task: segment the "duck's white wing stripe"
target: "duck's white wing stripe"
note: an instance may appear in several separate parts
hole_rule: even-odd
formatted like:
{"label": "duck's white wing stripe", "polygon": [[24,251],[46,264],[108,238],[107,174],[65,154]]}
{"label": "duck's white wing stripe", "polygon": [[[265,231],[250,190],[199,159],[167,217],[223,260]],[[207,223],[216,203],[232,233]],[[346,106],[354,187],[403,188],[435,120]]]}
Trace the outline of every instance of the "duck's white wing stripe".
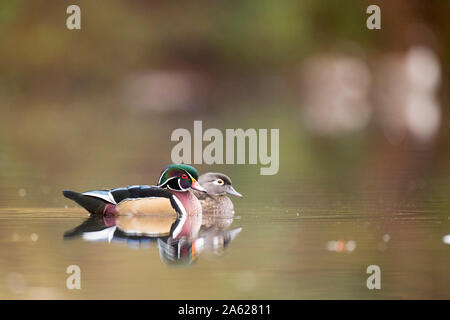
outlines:
{"label": "duck's white wing stripe", "polygon": [[174,195],[173,194],[173,198],[179,207],[182,214],[181,215],[180,220],[178,224],[172,234],[172,238],[176,238],[181,231],[183,226],[184,225],[187,218],[187,214],[185,209],[183,205],[178,198]]}
{"label": "duck's white wing stripe", "polygon": [[92,241],[104,241],[111,242],[117,227],[113,226],[102,230],[101,231],[89,232],[85,232],[81,235],[83,240]]}
{"label": "duck's white wing stripe", "polygon": [[102,190],[98,191],[90,191],[82,193],[83,195],[95,197],[99,198],[111,203],[116,204],[117,204],[113,196],[110,191]]}

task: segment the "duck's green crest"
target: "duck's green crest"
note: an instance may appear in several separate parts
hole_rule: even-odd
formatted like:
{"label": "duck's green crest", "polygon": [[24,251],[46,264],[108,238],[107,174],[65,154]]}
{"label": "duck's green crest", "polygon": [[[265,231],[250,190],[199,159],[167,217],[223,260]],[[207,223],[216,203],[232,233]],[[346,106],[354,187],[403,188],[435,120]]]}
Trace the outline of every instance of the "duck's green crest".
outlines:
{"label": "duck's green crest", "polygon": [[198,174],[197,170],[193,167],[185,164],[171,164],[165,168],[161,174],[161,175],[158,182],[158,186],[164,185],[169,179],[175,177],[179,176],[183,173],[187,173],[193,178],[198,181]]}

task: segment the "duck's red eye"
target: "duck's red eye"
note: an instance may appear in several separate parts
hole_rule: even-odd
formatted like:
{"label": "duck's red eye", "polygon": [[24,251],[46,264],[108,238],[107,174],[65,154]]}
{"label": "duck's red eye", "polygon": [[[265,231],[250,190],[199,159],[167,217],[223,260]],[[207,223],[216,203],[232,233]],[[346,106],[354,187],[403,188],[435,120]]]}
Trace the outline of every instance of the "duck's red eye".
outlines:
{"label": "duck's red eye", "polygon": [[182,174],[181,178],[184,179],[188,179],[188,176],[186,174]]}

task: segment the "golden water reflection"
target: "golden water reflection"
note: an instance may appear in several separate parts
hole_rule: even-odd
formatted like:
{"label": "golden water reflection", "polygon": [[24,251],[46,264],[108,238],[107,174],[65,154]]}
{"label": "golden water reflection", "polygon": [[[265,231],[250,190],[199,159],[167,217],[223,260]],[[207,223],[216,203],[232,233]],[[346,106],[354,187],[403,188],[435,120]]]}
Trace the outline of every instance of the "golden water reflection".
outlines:
{"label": "golden water reflection", "polygon": [[[195,262],[202,253],[221,255],[242,230],[242,228],[227,229],[233,221],[233,215],[223,216],[215,216],[204,214],[202,220],[202,215],[189,216],[185,219],[177,219],[173,221],[170,217],[162,216],[108,216],[92,215],[78,226],[64,233],[64,240],[70,240],[78,238],[90,242],[105,242],[113,244],[125,244],[132,249],[149,249],[158,250],[161,262],[167,265],[189,265]],[[174,236],[174,230],[183,228],[182,236]]]}

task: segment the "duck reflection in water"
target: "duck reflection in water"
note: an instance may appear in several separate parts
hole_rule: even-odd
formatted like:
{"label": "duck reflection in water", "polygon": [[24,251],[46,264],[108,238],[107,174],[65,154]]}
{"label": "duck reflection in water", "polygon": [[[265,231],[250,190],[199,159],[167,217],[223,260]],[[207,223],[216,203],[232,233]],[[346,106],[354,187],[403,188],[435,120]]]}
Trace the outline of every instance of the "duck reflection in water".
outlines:
{"label": "duck reflection in water", "polygon": [[211,172],[203,174],[199,178],[199,182],[207,192],[202,192],[192,191],[199,200],[202,208],[202,225],[199,234],[203,237],[211,240],[207,242],[216,244],[209,249],[216,254],[220,254],[231,240],[240,232],[241,228],[227,231],[234,219],[234,206],[232,201],[227,195],[233,195],[239,197],[244,197],[233,188],[231,179],[227,175],[220,173]]}
{"label": "duck reflection in water", "polygon": [[169,265],[189,265],[196,261],[199,255],[203,253],[218,255],[222,254],[243,228],[228,229],[233,222],[234,212],[233,204],[226,194],[231,194],[242,197],[231,185],[231,181],[226,175],[215,173],[206,173],[199,178],[199,182],[203,180],[207,193],[196,193],[202,206],[202,215],[189,215],[182,219],[175,217],[162,215],[158,216],[152,215],[103,215],[93,214],[80,225],[64,234],[64,239],[80,238],[86,241],[114,243],[124,243],[133,248],[145,248],[158,247],[160,258],[163,263]]}

